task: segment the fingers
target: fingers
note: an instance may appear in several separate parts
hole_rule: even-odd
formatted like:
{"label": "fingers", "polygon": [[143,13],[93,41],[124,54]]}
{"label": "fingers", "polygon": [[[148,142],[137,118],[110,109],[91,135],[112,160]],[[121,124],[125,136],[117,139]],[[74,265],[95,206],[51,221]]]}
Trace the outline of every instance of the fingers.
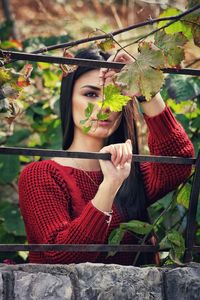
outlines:
{"label": "fingers", "polygon": [[124,165],[127,163],[131,163],[132,159],[132,145],[130,140],[128,140],[124,143],[120,144],[115,144],[105,147],[100,151],[102,152],[106,152],[111,153],[111,160],[115,167],[120,168],[124,168]]}
{"label": "fingers", "polygon": [[[119,72],[119,70],[106,68],[101,68],[99,74],[99,84],[102,85],[103,85],[108,82],[112,81],[113,76],[118,72]],[[126,53],[117,53],[119,54],[110,56],[108,60],[106,61],[110,62],[114,61],[115,62],[119,62],[127,64],[132,62],[133,60],[131,56],[130,56]]]}

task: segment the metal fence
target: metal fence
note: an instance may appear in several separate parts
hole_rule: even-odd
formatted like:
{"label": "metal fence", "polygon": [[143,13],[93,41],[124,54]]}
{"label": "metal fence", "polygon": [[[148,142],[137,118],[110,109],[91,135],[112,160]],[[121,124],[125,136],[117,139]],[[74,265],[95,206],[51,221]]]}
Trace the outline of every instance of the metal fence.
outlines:
{"label": "metal fence", "polygon": [[[196,158],[188,158],[163,156],[133,155],[133,162],[146,162],[170,164],[193,165],[195,169],[190,197],[185,240],[185,244],[186,248],[184,258],[185,263],[192,261],[192,253],[195,252],[200,253],[200,246],[195,245],[195,225],[200,186],[200,149]],[[84,252],[106,252],[110,251],[131,252],[154,252],[161,251],[158,245],[132,244],[134,245],[116,245],[94,244],[31,244],[27,245],[23,244],[0,244],[0,252],[29,251],[33,251],[37,252],[44,251]],[[99,159],[106,160],[111,158],[111,154],[105,153],[77,152],[71,152],[59,150],[38,149],[7,147],[0,147],[0,154],[17,155],[23,155],[49,157],[66,157],[88,159]],[[120,69],[125,65],[120,63],[105,62],[86,60],[51,57],[45,55],[31,54],[26,54],[9,51],[0,51],[0,58],[2,58],[8,54],[10,59],[17,59],[37,61],[47,61],[52,63],[65,64],[75,64],[84,66],[91,65],[95,67],[104,67]],[[173,69],[163,69],[163,72],[195,75],[200,75],[200,70],[196,70],[186,69],[181,73],[181,70]]]}

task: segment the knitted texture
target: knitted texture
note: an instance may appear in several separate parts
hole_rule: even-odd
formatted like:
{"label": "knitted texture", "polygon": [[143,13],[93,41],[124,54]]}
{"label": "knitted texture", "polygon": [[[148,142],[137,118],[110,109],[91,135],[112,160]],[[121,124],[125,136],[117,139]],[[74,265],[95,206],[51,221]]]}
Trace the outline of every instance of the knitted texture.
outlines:
{"label": "knitted texture", "polygon": [[[98,188],[82,170],[66,166],[63,166],[51,160],[46,160],[39,162],[34,162],[25,167],[20,176],[19,181],[19,201],[29,243],[34,244],[56,243],[57,244],[100,244],[107,243],[108,237],[111,231],[119,225],[123,221],[113,203],[113,217],[110,225],[106,222],[107,216],[93,206],[91,201],[96,195]],[[151,155],[157,155],[190,157],[194,155],[194,151],[193,146],[181,125],[176,121],[168,106],[162,113],[154,117],[145,117],[146,122],[149,129],[149,136],[148,141]],[[191,166],[153,163],[146,162],[140,165],[149,204],[157,200],[178,186],[191,173]],[[30,252],[28,260],[32,263],[62,263],[66,264],[71,263],[91,262],[114,263],[128,265],[133,263],[134,256],[133,253],[117,253],[115,256],[107,258],[107,253],[79,252]],[[101,171],[91,171],[87,172],[98,185],[102,182],[103,176]],[[127,233],[124,237],[122,243],[125,244],[131,244],[136,242],[131,234]]]}

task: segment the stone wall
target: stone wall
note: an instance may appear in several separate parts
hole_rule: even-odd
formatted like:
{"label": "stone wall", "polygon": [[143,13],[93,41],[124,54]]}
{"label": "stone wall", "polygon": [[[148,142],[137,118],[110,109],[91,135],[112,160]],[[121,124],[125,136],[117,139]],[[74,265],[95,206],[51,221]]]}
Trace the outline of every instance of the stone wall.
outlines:
{"label": "stone wall", "polygon": [[0,264],[0,300],[64,300],[68,299],[101,300],[110,300],[114,299],[125,300],[174,300],[195,300],[200,299],[200,265],[193,263],[186,267],[168,268],[159,268],[151,267],[139,268],[130,266],[110,265],[86,263],[81,264],[61,265],[37,265],[33,264],[15,265],[10,265]]}

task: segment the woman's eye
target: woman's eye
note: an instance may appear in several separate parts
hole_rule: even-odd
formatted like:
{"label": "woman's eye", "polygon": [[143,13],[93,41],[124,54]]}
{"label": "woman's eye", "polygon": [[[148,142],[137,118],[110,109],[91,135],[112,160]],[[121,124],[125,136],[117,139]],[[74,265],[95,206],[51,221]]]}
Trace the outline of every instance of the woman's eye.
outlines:
{"label": "woman's eye", "polygon": [[89,97],[98,97],[97,93],[93,92],[88,92],[84,94],[84,96]]}

